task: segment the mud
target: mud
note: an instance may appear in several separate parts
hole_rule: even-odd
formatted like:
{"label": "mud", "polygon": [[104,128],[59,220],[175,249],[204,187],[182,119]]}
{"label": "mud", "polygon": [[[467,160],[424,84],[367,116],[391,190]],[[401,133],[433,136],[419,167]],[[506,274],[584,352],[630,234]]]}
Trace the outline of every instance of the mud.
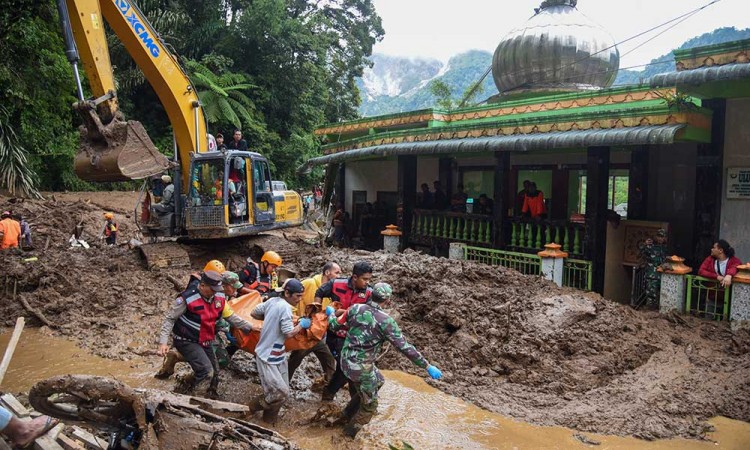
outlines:
{"label": "mud", "polygon": [[[304,276],[316,273],[326,260],[337,260],[347,272],[355,260],[370,260],[376,268],[375,278],[393,284],[396,301],[391,309],[411,342],[445,372],[445,381],[430,382],[439,389],[494,412],[539,425],[558,425],[588,432],[634,436],[649,440],[673,437],[702,438],[711,428],[706,419],[719,415],[750,422],[750,334],[746,331],[732,333],[726,324],[684,317],[684,323],[650,312],[638,312],[598,296],[556,286],[538,278],[522,276],[515,271],[466,262],[456,262],[409,252],[398,255],[320,248],[305,243],[306,235],[296,229],[260,237],[186,246],[193,269],[199,269],[209,258],[218,258],[237,270],[247,256],[262,248],[277,250],[284,259],[284,266]],[[0,198],[0,207],[29,215],[34,223],[36,251],[0,258],[0,282],[17,280],[18,299],[12,300],[12,286],[0,306],[1,321],[9,327],[20,313],[38,321],[20,302],[20,297],[54,324],[54,332],[74,338],[97,355],[122,360],[152,359],[161,315],[177,291],[166,275],[187,281],[187,270],[166,269],[147,271],[137,250],[120,247],[69,248],[67,240],[73,227],[84,216],[87,233],[96,235],[101,224],[101,202],[50,200],[11,204]],[[392,349],[381,359],[380,368],[403,370],[421,376],[425,374]],[[123,242],[138,235],[121,201],[117,216]],[[314,372],[317,361],[312,358],[302,367]],[[296,376],[292,386],[303,389],[308,386]],[[46,252],[42,248],[48,235],[51,241]],[[224,377],[243,376],[241,369]],[[37,261],[23,262],[29,256],[38,256]]]}

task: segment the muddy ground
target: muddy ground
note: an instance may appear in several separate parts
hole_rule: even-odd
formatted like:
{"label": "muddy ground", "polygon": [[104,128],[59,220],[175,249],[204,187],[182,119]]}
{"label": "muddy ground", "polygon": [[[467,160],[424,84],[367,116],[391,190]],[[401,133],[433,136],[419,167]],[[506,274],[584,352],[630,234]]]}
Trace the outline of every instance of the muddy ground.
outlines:
{"label": "muddy ground", "polygon": [[[537,424],[558,425],[591,432],[634,436],[651,439],[677,436],[699,438],[707,431],[706,419],[718,415],[750,422],[750,332],[732,333],[726,324],[685,317],[665,317],[652,312],[638,312],[595,295],[568,289],[506,269],[427,256],[412,252],[395,255],[323,248],[308,244],[302,231],[294,230],[259,237],[185,246],[195,270],[209,259],[218,258],[236,270],[257,247],[279,251],[288,267],[305,276],[315,273],[328,260],[338,261],[347,272],[356,260],[370,260],[376,268],[375,278],[393,284],[396,301],[392,309],[408,338],[446,375],[444,381],[430,382],[440,389],[492,411]],[[59,333],[77,339],[82,346],[104,357],[125,360],[152,357],[161,315],[177,291],[166,275],[187,281],[187,271],[174,269],[147,271],[137,249],[101,246],[96,238],[102,224],[103,207],[114,207],[122,242],[139,237],[129,214],[131,194],[114,194],[112,203],[101,193],[94,198],[79,194],[74,200],[58,194],[54,199],[16,203],[0,198],[0,207],[28,215],[34,225],[35,251],[0,257],[0,282],[7,282],[0,305],[0,324],[10,326],[21,313],[35,324],[45,320]],[[381,367],[425,375],[391,348],[380,362]],[[70,248],[67,241],[74,226],[83,219],[92,249]],[[317,363],[312,357],[305,366],[314,374]],[[13,300],[13,280],[17,280],[17,298]],[[293,387],[304,387],[306,383],[293,382]],[[23,261],[36,255],[37,261]]]}

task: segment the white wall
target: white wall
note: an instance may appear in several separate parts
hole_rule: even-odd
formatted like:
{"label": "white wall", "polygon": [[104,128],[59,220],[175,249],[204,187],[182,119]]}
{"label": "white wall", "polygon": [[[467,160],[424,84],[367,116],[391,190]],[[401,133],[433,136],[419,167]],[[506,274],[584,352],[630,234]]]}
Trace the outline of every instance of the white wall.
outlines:
{"label": "white wall", "polygon": [[367,202],[375,202],[377,199],[377,191],[397,191],[397,160],[376,161],[361,161],[347,162],[345,166],[345,210],[352,211],[352,191],[361,190],[367,191]]}
{"label": "white wall", "polygon": [[726,122],[722,177],[724,181],[721,194],[721,217],[719,238],[727,240],[736,250],[736,256],[744,262],[750,261],[750,200],[726,199],[726,188],[727,168],[734,167],[750,167],[750,128],[747,121],[750,116],[750,98],[727,100]]}

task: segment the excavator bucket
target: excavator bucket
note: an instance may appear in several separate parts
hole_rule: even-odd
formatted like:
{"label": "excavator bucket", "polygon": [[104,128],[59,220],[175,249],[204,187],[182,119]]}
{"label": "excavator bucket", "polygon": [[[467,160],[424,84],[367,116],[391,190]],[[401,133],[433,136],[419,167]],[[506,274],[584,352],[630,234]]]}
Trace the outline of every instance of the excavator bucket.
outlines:
{"label": "excavator bucket", "polygon": [[145,178],[166,171],[169,167],[169,161],[165,155],[161,154],[150,139],[144,127],[140,122],[115,119],[110,123],[103,126],[99,123],[94,127],[82,127],[80,147],[74,161],[74,169],[77,176],[85,181],[100,182],[124,181]]}

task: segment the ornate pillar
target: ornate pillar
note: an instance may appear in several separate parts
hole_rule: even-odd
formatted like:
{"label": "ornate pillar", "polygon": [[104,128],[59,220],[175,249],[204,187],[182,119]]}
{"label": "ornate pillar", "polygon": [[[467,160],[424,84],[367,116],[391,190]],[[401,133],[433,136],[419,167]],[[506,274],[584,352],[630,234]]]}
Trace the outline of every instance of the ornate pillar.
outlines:
{"label": "ornate pillar", "polygon": [[661,274],[661,280],[659,310],[664,314],[675,310],[680,313],[685,313],[685,302],[687,286],[685,275],[691,273],[692,269],[684,264],[685,259],[674,255],[666,259],[665,263],[657,269]]}
{"label": "ornate pillar", "polygon": [[538,256],[542,257],[541,271],[545,279],[553,281],[556,284],[561,287],[563,282],[564,258],[568,258],[568,253],[564,252],[560,250],[561,246],[555,243],[545,244],[545,250],[538,252]]}
{"label": "ornate pillar", "polygon": [[732,297],[730,315],[731,326],[733,330],[745,328],[750,328],[750,263],[738,266],[738,273],[732,279]]}
{"label": "ornate pillar", "polygon": [[399,249],[402,232],[398,231],[398,227],[395,225],[387,225],[385,230],[381,231],[381,235],[385,236],[384,237],[384,249],[386,253],[398,253]]}

